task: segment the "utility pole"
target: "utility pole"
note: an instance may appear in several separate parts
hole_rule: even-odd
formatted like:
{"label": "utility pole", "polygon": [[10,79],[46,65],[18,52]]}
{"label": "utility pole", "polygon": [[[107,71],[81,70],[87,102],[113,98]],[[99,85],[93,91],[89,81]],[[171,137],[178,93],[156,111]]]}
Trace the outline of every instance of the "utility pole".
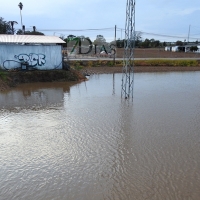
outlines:
{"label": "utility pole", "polygon": [[190,26],[192,25],[189,25],[188,38],[188,43],[189,45],[189,41],[190,31]]}
{"label": "utility pole", "polygon": [[134,74],[133,65],[135,41],[135,0],[127,0],[126,10],[126,14],[125,33],[124,52],[124,58],[122,76],[122,82],[121,97],[123,97],[126,99],[127,99],[131,96],[133,99],[133,88]]}
{"label": "utility pole", "polygon": [[[115,45],[115,50],[116,48],[116,24],[115,27],[115,35],[114,39]],[[114,65],[115,63],[116,52],[116,50],[115,52],[113,60]]]}

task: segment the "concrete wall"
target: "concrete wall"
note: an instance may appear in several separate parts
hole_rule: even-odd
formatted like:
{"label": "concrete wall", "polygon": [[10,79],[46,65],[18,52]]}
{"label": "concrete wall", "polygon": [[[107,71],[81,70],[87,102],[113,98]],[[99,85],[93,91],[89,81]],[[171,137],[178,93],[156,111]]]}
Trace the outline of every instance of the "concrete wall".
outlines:
{"label": "concrete wall", "polygon": [[5,44],[0,44],[0,67],[4,69],[11,69],[15,68],[20,67],[22,62],[28,62],[29,66],[40,70],[60,69],[62,68],[62,57],[61,46],[59,45],[25,45]]}

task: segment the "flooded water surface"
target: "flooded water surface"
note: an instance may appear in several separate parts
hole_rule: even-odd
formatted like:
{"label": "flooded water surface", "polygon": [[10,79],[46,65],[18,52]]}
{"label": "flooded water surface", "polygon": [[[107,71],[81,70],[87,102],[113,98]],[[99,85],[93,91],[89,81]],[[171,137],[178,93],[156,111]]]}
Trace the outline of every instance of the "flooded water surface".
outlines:
{"label": "flooded water surface", "polygon": [[200,72],[174,73],[136,73],[134,79],[134,98],[129,100],[121,99],[121,74],[91,75],[88,81],[80,83],[49,83],[25,84],[6,92],[0,94],[0,200],[106,200],[199,200],[200,196]]}

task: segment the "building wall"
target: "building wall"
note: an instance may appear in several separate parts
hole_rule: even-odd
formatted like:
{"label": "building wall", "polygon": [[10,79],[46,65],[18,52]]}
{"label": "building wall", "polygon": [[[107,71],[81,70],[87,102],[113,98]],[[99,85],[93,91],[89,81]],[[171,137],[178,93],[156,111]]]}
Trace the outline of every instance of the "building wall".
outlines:
{"label": "building wall", "polygon": [[60,69],[62,68],[62,59],[61,46],[59,45],[25,45],[5,44],[1,44],[0,47],[0,66],[1,68],[10,69],[21,67],[21,63],[24,62],[28,62],[29,68],[35,68],[41,70]]}

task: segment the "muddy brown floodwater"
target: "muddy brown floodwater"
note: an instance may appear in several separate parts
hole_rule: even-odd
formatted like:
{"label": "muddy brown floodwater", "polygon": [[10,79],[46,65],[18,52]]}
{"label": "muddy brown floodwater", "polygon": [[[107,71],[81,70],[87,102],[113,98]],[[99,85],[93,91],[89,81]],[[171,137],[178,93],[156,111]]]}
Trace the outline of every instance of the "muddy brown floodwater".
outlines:
{"label": "muddy brown floodwater", "polygon": [[129,100],[121,99],[121,74],[113,74],[91,75],[88,81],[80,83],[45,83],[25,84],[0,94],[0,200],[47,200],[51,199],[58,200],[157,200],[165,199],[174,200],[199,200],[200,194],[200,92],[200,72],[166,72],[164,73],[136,73],[134,77],[134,98]]}

